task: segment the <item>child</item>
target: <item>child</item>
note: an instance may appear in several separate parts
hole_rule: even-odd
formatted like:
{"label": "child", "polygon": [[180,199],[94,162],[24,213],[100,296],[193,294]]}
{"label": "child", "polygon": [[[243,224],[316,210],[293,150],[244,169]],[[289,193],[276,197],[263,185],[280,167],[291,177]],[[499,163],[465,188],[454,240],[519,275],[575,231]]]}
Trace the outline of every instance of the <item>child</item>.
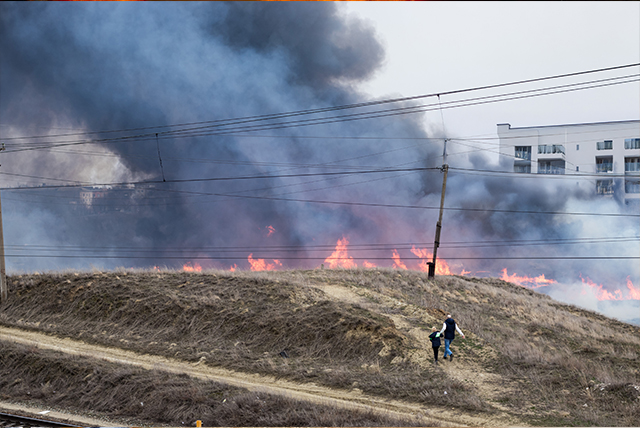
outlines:
{"label": "child", "polygon": [[432,327],[432,332],[429,337],[432,343],[433,353],[434,351],[435,363],[437,366],[438,362],[438,358],[439,348],[441,345],[441,333],[437,330],[436,326]]}

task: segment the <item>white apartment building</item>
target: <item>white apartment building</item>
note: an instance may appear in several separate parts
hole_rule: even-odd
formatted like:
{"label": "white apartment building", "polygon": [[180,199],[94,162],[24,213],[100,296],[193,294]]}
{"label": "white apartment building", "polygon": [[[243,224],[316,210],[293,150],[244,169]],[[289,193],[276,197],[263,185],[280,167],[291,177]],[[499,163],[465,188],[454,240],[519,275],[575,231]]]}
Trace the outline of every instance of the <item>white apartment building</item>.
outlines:
{"label": "white apartment building", "polygon": [[579,186],[587,186],[597,194],[606,197],[614,197],[628,204],[640,202],[640,120],[573,124],[514,128],[507,123],[497,125],[501,154],[513,159],[513,171],[522,173],[582,175],[583,179],[579,180]]}

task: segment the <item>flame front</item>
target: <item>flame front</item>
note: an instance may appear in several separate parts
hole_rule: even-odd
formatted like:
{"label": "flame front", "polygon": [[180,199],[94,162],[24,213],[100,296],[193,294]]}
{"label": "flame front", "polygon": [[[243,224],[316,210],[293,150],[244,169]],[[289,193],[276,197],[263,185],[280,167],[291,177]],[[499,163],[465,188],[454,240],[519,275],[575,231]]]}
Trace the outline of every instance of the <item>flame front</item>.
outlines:
{"label": "flame front", "polygon": [[357,267],[357,264],[353,260],[353,258],[348,256],[348,252],[347,247],[349,243],[348,239],[344,237],[338,240],[335,250],[324,262],[332,269],[339,268],[344,268],[348,269]]}
{"label": "flame front", "polygon": [[254,259],[252,252],[248,257],[248,261],[251,266],[251,271],[271,271],[276,269],[277,266],[282,267],[282,263],[278,260],[273,260],[274,263],[268,263],[263,259]]}
{"label": "flame front", "polygon": [[193,267],[189,261],[188,263],[184,264],[183,267],[183,271],[188,272],[200,272],[202,271],[202,267],[197,263],[193,263]]}
{"label": "flame front", "polygon": [[584,278],[580,275],[583,285],[583,289],[582,294],[587,294],[588,291],[594,293],[596,298],[601,301],[606,300],[640,300],[640,287],[635,287],[629,277],[627,279],[627,287],[629,291],[626,296],[619,288],[612,292],[606,290],[602,284],[598,285],[588,278]]}
{"label": "flame front", "polygon": [[627,286],[630,292],[629,294],[631,299],[636,300],[640,300],[640,283],[638,287],[635,287],[630,279],[630,277],[627,277]]}
{"label": "flame front", "polygon": [[[627,290],[618,288],[614,291],[609,291],[601,284],[597,284],[588,278],[584,278],[580,275],[583,286],[582,294],[592,293],[599,300],[617,301],[624,300],[640,300],[640,286],[635,286],[629,277],[627,277]],[[349,269],[358,267],[355,261],[348,253],[349,240],[343,236],[337,243],[332,254],[323,261],[331,269],[342,268]],[[535,277],[521,276],[516,273],[509,274],[506,267],[502,271],[501,279],[528,288],[533,289],[558,284],[556,280],[546,278],[544,274]],[[279,260],[273,259],[271,263],[263,259],[254,259],[252,252],[248,257],[251,271],[272,271],[283,266]],[[420,259],[417,266],[420,271],[429,272],[429,263],[433,258],[433,254],[426,249],[413,246],[410,251]],[[448,263],[440,258],[436,258],[436,265],[435,274],[441,276],[453,275]],[[394,249],[391,255],[393,269],[409,270],[407,266],[402,260],[398,250]],[[188,272],[202,272],[202,267],[196,262],[188,262],[183,265],[183,271]],[[377,264],[364,260],[362,264],[363,268],[376,268]],[[276,232],[274,227],[267,226],[267,238]],[[235,264],[229,267],[229,271],[234,272],[239,267]],[[461,267],[461,275],[467,275],[472,273]],[[491,272],[477,271],[475,274]],[[154,270],[160,270],[158,266],[154,266]]]}
{"label": "flame front", "polygon": [[392,254],[393,266],[396,269],[402,269],[407,270],[407,269],[406,265],[402,262],[398,253],[397,250],[394,249]]}
{"label": "flame front", "polygon": [[[433,254],[426,249],[420,249],[412,246],[411,252],[422,260],[419,263],[419,269],[424,272],[428,272],[429,268],[428,262],[433,259]],[[453,275],[447,262],[437,257],[436,256],[436,260],[435,275]],[[463,276],[465,271],[463,270]],[[466,272],[467,274],[471,272]]]}
{"label": "flame front", "polygon": [[505,281],[517,284],[527,288],[537,288],[557,283],[557,281],[550,279],[546,279],[544,274],[542,274],[537,277],[519,276],[515,273],[509,276],[505,267],[502,271],[501,279]]}

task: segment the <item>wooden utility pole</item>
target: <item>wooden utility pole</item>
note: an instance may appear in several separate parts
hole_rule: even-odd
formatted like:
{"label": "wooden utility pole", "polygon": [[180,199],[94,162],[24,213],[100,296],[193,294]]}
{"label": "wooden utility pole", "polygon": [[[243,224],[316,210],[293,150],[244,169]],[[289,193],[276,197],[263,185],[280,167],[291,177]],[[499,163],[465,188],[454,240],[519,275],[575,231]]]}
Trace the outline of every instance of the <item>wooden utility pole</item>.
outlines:
{"label": "wooden utility pole", "polygon": [[8,288],[6,278],[5,262],[4,251],[4,245],[2,225],[2,216],[1,199],[0,195],[0,303],[7,301],[8,297]]}
{"label": "wooden utility pole", "polygon": [[447,176],[448,172],[447,156],[446,151],[447,140],[446,137],[444,141],[443,162],[442,171],[444,172],[443,183],[441,195],[441,200],[440,204],[439,217],[436,227],[436,231],[435,235],[434,244],[433,256],[432,260],[428,265],[428,279],[433,279],[435,275],[436,266],[437,250],[439,246],[440,242],[440,238],[442,222],[444,202],[445,196]]}
{"label": "wooden utility pole", "polygon": [[[5,260],[4,253],[4,245],[2,225],[2,218],[1,199],[0,195],[0,303],[7,301],[8,295],[8,288],[6,278]],[[0,147],[0,151],[4,151],[5,147],[4,142]]]}

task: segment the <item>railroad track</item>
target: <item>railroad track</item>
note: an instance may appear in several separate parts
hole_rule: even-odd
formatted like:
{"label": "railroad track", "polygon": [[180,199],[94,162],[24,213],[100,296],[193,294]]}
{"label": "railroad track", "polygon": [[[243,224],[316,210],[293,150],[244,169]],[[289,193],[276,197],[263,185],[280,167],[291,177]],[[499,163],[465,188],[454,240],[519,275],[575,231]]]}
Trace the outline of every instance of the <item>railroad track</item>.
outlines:
{"label": "railroad track", "polygon": [[13,427],[34,428],[43,427],[47,428],[68,427],[78,428],[77,426],[66,423],[64,423],[46,420],[32,418],[19,415],[0,413],[0,427]]}

